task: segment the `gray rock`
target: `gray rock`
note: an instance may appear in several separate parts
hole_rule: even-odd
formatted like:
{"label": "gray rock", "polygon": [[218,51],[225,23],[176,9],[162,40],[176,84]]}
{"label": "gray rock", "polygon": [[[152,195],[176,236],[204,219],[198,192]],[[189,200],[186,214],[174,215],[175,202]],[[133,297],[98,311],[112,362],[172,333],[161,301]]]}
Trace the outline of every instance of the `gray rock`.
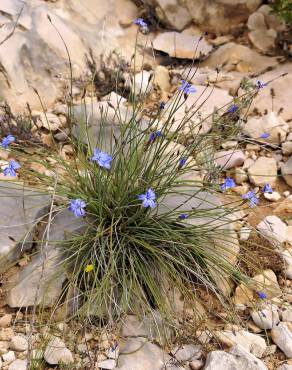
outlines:
{"label": "gray rock", "polygon": [[[47,18],[49,14],[53,24],[61,34],[68,48],[72,63],[74,76],[80,76],[84,71],[88,72],[85,54],[91,49],[97,61],[101,54],[105,55],[118,47],[123,50],[123,56],[130,58],[135,41],[134,26],[127,28],[122,28],[118,20],[124,21],[125,12],[129,8],[127,0],[112,0],[106,3],[91,0],[87,7],[83,7],[81,3],[77,1],[68,2],[58,1],[58,6],[39,0],[32,2],[13,0],[2,0],[0,6],[1,17],[6,20],[0,31],[0,41],[4,39],[14,29],[13,37],[8,38],[0,47],[0,61],[4,75],[0,80],[0,88],[5,98],[12,104],[13,110],[22,111],[28,101],[33,109],[39,110],[41,105],[31,87],[37,88],[43,104],[47,108],[51,106],[62,91],[62,86],[67,84],[67,79],[54,78],[61,75],[65,76],[69,75],[68,58],[63,42]],[[23,53],[27,53],[26,62],[22,57]],[[22,9],[21,19],[17,18]],[[104,23],[104,18],[109,21]],[[10,55],[9,62],[6,58]]]}
{"label": "gray rock", "polygon": [[149,94],[153,88],[153,81],[152,83],[153,78],[153,74],[148,71],[144,70],[134,75],[133,80],[132,82],[131,80],[131,89],[132,93],[136,96],[143,96]]}
{"label": "gray rock", "polygon": [[173,370],[183,370],[183,368],[174,364],[172,358],[158,346],[148,341],[144,338],[139,337],[137,338],[128,338],[125,343],[121,344],[121,352],[119,357],[118,362],[117,370],[157,370],[163,370],[166,368]]}
{"label": "gray rock", "polygon": [[277,368],[277,370],[292,370],[292,365],[286,364],[283,365]]}
{"label": "gray rock", "polygon": [[265,308],[259,311],[253,311],[251,312],[251,316],[254,322],[259,328],[267,330],[267,329],[271,329],[280,322],[278,311],[276,306],[271,305],[267,305]]}
{"label": "gray rock", "polygon": [[36,222],[42,218],[47,213],[49,202],[49,197],[32,188],[23,187],[23,183],[16,183],[8,181],[4,182],[0,181],[1,212],[0,217],[0,273],[4,272],[11,264],[15,262],[22,252],[30,249],[32,245],[32,230]]}
{"label": "gray rock", "polygon": [[272,186],[275,185],[277,177],[277,164],[275,159],[273,158],[263,157],[259,157],[254,164],[249,167],[247,171],[250,180],[254,185],[261,186],[267,183],[268,183]]}
{"label": "gray rock", "polygon": [[283,310],[281,314],[282,320],[282,321],[287,322],[292,322],[292,308],[291,306],[289,307],[288,308]]}
{"label": "gray rock", "polygon": [[[60,249],[56,247],[56,243],[60,243],[70,238],[73,234],[77,234],[85,230],[87,224],[83,219],[75,218],[71,212],[64,210],[55,215],[52,222],[48,239],[48,245],[35,255],[29,263],[13,279],[7,298],[7,302],[10,307],[26,307],[41,303],[46,306],[52,305],[58,297],[61,292],[62,285],[65,278],[63,271],[57,267],[62,257]],[[45,267],[42,272],[43,265]]]}
{"label": "gray rock", "polygon": [[[292,68],[291,63],[287,63],[278,65],[270,71],[264,73],[258,76],[255,80],[260,80],[266,82],[275,79],[267,88],[261,90],[259,94],[253,99],[251,106],[249,110],[251,112],[256,108],[258,112],[264,115],[266,111],[271,112],[271,105],[269,101],[270,95],[270,88],[273,88],[275,95],[278,99],[274,99],[273,107],[273,111],[277,112],[281,110],[281,118],[287,122],[292,118],[292,113],[291,98],[289,93],[287,93],[287,86],[291,86],[292,82]],[[286,73],[283,77],[280,76]]]}
{"label": "gray rock", "polygon": [[229,353],[222,351],[215,351],[208,353],[205,365],[204,370],[263,370],[268,370],[264,363],[248,352],[243,349],[240,345],[237,345],[232,348]]}
{"label": "gray rock", "polygon": [[281,173],[285,181],[288,185],[292,187],[292,155],[283,165],[282,163],[281,169]]}
{"label": "gray rock", "polygon": [[[153,41],[153,46],[155,50],[163,51],[172,57],[186,59],[198,59],[202,56],[208,55],[212,51],[212,46],[207,42],[205,38],[199,39],[203,35],[194,36],[182,33],[172,32],[165,32],[157,35]],[[195,54],[196,45],[198,47]]]}
{"label": "gray rock", "polygon": [[8,364],[14,361],[15,359],[16,361],[16,357],[14,352],[12,351],[10,351],[2,355],[2,358],[4,362]]}
{"label": "gray rock", "polygon": [[14,361],[9,365],[8,370],[27,370],[27,360],[24,360],[18,359]]}
{"label": "gray rock", "polygon": [[134,315],[127,315],[124,320],[122,325],[121,332],[121,336],[126,338],[129,337],[135,337],[139,336],[147,338],[152,341],[155,341],[163,344],[171,337],[172,333],[170,329],[166,326],[159,314],[154,314],[154,316],[146,316],[141,319]]}
{"label": "gray rock", "polygon": [[289,329],[285,323],[280,322],[280,323],[271,330],[271,335],[272,339],[277,346],[282,350],[287,357],[288,358],[292,358],[292,334]]}
{"label": "gray rock", "polygon": [[113,359],[108,359],[98,362],[97,366],[102,369],[108,370],[112,370],[116,368],[116,361]]}
{"label": "gray rock", "polygon": [[204,361],[202,360],[194,360],[190,362],[189,365],[190,369],[193,370],[200,370],[204,365]]}
{"label": "gray rock", "polygon": [[[270,112],[260,117],[250,117],[247,122],[243,127],[243,133],[248,136],[258,141],[267,143],[272,144],[279,144],[284,141],[285,141],[287,134],[289,130],[289,126],[283,119],[283,118],[274,112]],[[261,139],[260,136],[264,133],[268,133],[269,137],[265,139]]]}
{"label": "gray rock", "polygon": [[[207,58],[201,65],[204,67],[206,66],[215,69],[219,66],[223,66],[223,69],[229,71],[235,71],[244,73],[255,72],[260,72],[264,70],[269,67],[278,65],[277,58],[268,57],[260,55],[255,51],[246,46],[230,42],[220,47]],[[270,79],[263,79],[263,81],[267,81]],[[267,101],[267,95],[265,99],[265,104]],[[218,23],[218,19],[214,21]],[[277,108],[275,111],[279,110]]]}
{"label": "gray rock", "polygon": [[201,345],[197,345],[187,344],[179,347],[175,347],[171,352],[175,357],[178,361],[182,362],[191,361],[195,359],[199,359],[203,354],[202,347]]}
{"label": "gray rock", "polygon": [[174,29],[181,30],[187,26],[192,20],[192,18],[187,8],[183,5],[177,0],[146,0],[151,6],[155,7],[156,13],[159,19],[165,24],[169,26]]}
{"label": "gray rock", "polygon": [[57,337],[53,337],[49,342],[45,350],[44,354],[44,358],[47,363],[51,365],[57,365],[62,363],[65,364],[69,364],[73,362],[73,357],[71,351],[67,348],[66,347],[64,343],[61,339]]}
{"label": "gray rock", "polygon": [[279,217],[275,216],[267,216],[257,225],[257,229],[260,233],[262,235],[270,242],[274,244],[276,248],[281,248],[281,244],[286,241],[287,235],[287,226]]}
{"label": "gray rock", "polygon": [[[249,1],[235,0],[230,1],[222,0],[187,0],[186,3],[195,24],[199,25],[201,29],[216,33],[227,33],[234,28],[237,28],[240,23],[246,21],[251,13],[255,11],[261,3],[261,0],[253,0]],[[231,13],[233,17],[229,17]]]}
{"label": "gray rock", "polygon": [[247,351],[259,358],[263,357],[263,355],[267,347],[265,340],[259,335],[249,332],[245,330],[241,330],[236,332],[225,330],[226,331],[217,332],[217,336],[219,341],[229,347],[233,346],[238,344]]}
{"label": "gray rock", "polygon": [[227,151],[220,151],[215,154],[215,161],[218,167],[219,166],[224,170],[226,170],[239,166],[243,164],[246,158],[244,153],[240,150],[229,150]]}
{"label": "gray rock", "polygon": [[22,352],[27,350],[28,348],[28,341],[26,337],[19,335],[17,335],[12,338],[10,343],[9,345],[10,349],[11,349],[18,352]]}
{"label": "gray rock", "polygon": [[101,134],[103,137],[103,142],[99,144],[100,149],[110,153],[114,144],[113,136],[119,138],[121,134],[120,129],[120,124],[128,122],[132,115],[132,108],[128,107],[124,98],[112,92],[104,101],[99,102],[93,101],[90,99],[86,99],[84,104],[82,103],[73,107],[74,119],[76,123],[73,127],[73,134],[85,144],[90,144],[92,148],[96,147]]}

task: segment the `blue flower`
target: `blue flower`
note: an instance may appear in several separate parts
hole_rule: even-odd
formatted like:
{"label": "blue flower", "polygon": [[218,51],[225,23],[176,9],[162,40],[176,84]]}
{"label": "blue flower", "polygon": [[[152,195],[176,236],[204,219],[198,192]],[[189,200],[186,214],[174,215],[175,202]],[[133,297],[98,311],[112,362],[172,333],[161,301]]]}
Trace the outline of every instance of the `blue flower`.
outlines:
{"label": "blue flower", "polygon": [[268,84],[263,82],[259,80],[257,81],[256,82],[256,87],[259,89],[261,89],[267,86],[267,85]]}
{"label": "blue flower", "polygon": [[113,158],[107,153],[103,152],[98,149],[94,149],[93,155],[90,159],[91,161],[95,161],[101,167],[105,168],[109,170],[111,165],[111,162]]}
{"label": "blue flower", "polygon": [[184,213],[182,214],[180,214],[178,218],[182,220],[187,219],[189,217],[188,214]]}
{"label": "blue flower", "polygon": [[163,102],[161,102],[159,106],[159,109],[162,110],[164,109],[166,104]]}
{"label": "blue flower", "polygon": [[148,207],[153,208],[156,206],[156,201],[155,203],[156,196],[154,192],[150,187],[149,190],[148,188],[146,192],[147,193],[138,195],[138,199],[143,201],[142,204],[143,207],[146,208]]}
{"label": "blue flower", "polygon": [[157,137],[161,137],[161,131],[155,131],[157,132],[152,132],[150,133],[148,143],[152,143],[156,138]]}
{"label": "blue flower", "polygon": [[179,162],[178,167],[181,168],[186,164],[187,160],[187,158],[183,157],[179,160]]}
{"label": "blue flower", "polygon": [[83,200],[79,199],[73,199],[75,200],[71,200],[69,204],[68,210],[74,213],[75,217],[80,217],[85,215],[85,211],[84,208],[86,207],[86,203]]}
{"label": "blue flower", "polygon": [[262,191],[264,193],[271,193],[269,194],[273,193],[273,190],[271,186],[269,186],[271,185],[267,183],[263,186]]}
{"label": "blue flower", "polygon": [[148,24],[143,20],[145,19],[139,18],[138,18],[134,20],[133,23],[141,27],[142,28],[148,28]]}
{"label": "blue flower", "polygon": [[248,191],[247,193],[242,195],[242,198],[245,199],[249,200],[250,207],[252,208],[256,206],[258,204],[259,200],[256,196],[254,192],[255,191]]}
{"label": "blue flower", "polygon": [[16,175],[16,170],[22,167],[21,166],[17,161],[11,160],[8,165],[3,170],[4,176],[8,176],[15,177]]}
{"label": "blue flower", "polygon": [[266,293],[262,292],[257,292],[258,297],[261,299],[266,299],[267,297]]}
{"label": "blue flower", "polygon": [[197,91],[194,86],[193,86],[189,83],[184,80],[181,80],[181,87],[180,85],[179,90],[184,92],[186,94],[195,93]]}
{"label": "blue flower", "polygon": [[233,179],[231,178],[226,178],[224,182],[220,187],[222,192],[224,192],[224,191],[229,189],[235,187],[236,185]]}
{"label": "blue flower", "polygon": [[15,137],[13,135],[9,135],[7,136],[2,139],[1,146],[5,149],[7,149],[9,145],[10,144],[15,141]]}
{"label": "blue flower", "polygon": [[265,139],[269,137],[270,135],[271,134],[265,132],[261,134],[260,137],[260,138]]}
{"label": "blue flower", "polygon": [[230,113],[235,113],[238,109],[238,105],[234,104],[233,104],[228,108],[227,112]]}

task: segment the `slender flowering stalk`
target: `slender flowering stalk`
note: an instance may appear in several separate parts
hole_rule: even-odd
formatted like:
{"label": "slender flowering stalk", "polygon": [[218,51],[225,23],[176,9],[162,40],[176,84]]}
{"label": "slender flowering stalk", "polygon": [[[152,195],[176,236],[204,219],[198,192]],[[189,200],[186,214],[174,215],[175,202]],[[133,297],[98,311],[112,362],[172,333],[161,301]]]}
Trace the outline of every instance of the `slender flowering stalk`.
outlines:
{"label": "slender flowering stalk", "polygon": [[220,187],[222,192],[231,188],[234,188],[236,185],[233,179],[231,178],[226,178],[223,183]]}
{"label": "slender flowering stalk", "polygon": [[144,208],[151,207],[149,208],[154,208],[156,205],[155,198],[156,200],[156,195],[154,191],[150,188],[145,192],[147,193],[138,195],[138,199],[141,200],[142,200],[142,205]]}
{"label": "slender flowering stalk", "polygon": [[261,134],[260,137],[260,138],[265,139],[269,137],[270,135],[271,134],[265,132]]}
{"label": "slender flowering stalk", "polygon": [[254,191],[248,191],[247,193],[242,195],[242,198],[249,201],[249,204],[251,208],[255,207],[258,203],[259,201],[258,196],[257,198]]}
{"label": "slender flowering stalk", "polygon": [[12,135],[8,135],[2,139],[1,146],[5,149],[7,149],[10,144],[15,141],[15,137]]}
{"label": "slender flowering stalk", "polygon": [[191,84],[184,80],[181,80],[181,87],[180,85],[179,90],[183,92],[188,95],[188,94],[193,93],[195,93],[197,91],[194,86],[191,85]]}
{"label": "slender flowering stalk", "polygon": [[234,104],[233,104],[228,108],[227,112],[230,113],[235,113],[238,109],[239,108],[238,105]]}
{"label": "slender flowering stalk", "polygon": [[86,203],[83,200],[79,199],[73,199],[75,200],[71,200],[69,204],[68,210],[74,213],[75,217],[80,217],[85,215],[85,211],[84,208],[86,207]]}
{"label": "slender flowering stalk", "polygon": [[3,170],[4,176],[8,176],[15,177],[16,175],[16,170],[17,170],[21,168],[21,165],[17,162],[13,160],[11,160],[8,165]]}
{"label": "slender flowering stalk", "polygon": [[101,167],[109,170],[111,166],[112,156],[111,156],[107,153],[103,152],[98,149],[94,149],[93,155],[90,159],[91,161],[96,162]]}

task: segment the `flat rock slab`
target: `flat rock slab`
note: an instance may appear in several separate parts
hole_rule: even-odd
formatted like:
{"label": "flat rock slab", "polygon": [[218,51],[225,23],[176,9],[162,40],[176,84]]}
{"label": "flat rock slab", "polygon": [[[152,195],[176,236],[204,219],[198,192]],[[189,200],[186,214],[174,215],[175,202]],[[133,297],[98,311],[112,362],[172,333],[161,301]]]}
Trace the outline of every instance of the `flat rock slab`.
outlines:
{"label": "flat rock slab", "polygon": [[18,258],[22,251],[30,249],[32,245],[32,235],[31,231],[35,224],[39,220],[47,213],[50,200],[48,196],[32,188],[24,187],[21,183],[5,182],[0,182],[0,267],[0,271],[1,273],[7,270],[14,261]]}
{"label": "flat rock slab", "polygon": [[25,267],[20,273],[16,275],[11,283],[12,287],[9,291],[7,298],[7,302],[10,307],[27,307],[36,304],[41,304],[45,306],[51,306],[60,295],[65,277],[61,266],[58,266],[63,256],[61,247],[63,242],[74,234],[79,234],[85,231],[87,223],[81,218],[75,218],[71,212],[65,210],[60,212],[53,217],[48,237],[48,243],[44,242],[39,251]]}

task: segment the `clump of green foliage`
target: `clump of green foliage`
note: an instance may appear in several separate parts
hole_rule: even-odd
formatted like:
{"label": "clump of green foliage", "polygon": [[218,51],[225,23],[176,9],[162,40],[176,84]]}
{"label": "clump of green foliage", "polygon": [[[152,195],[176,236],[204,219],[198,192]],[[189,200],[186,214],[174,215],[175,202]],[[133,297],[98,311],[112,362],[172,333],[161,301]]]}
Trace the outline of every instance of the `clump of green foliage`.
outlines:
{"label": "clump of green foliage", "polygon": [[292,4],[291,0],[273,0],[270,5],[275,13],[276,13],[278,17],[288,25],[292,25]]}

